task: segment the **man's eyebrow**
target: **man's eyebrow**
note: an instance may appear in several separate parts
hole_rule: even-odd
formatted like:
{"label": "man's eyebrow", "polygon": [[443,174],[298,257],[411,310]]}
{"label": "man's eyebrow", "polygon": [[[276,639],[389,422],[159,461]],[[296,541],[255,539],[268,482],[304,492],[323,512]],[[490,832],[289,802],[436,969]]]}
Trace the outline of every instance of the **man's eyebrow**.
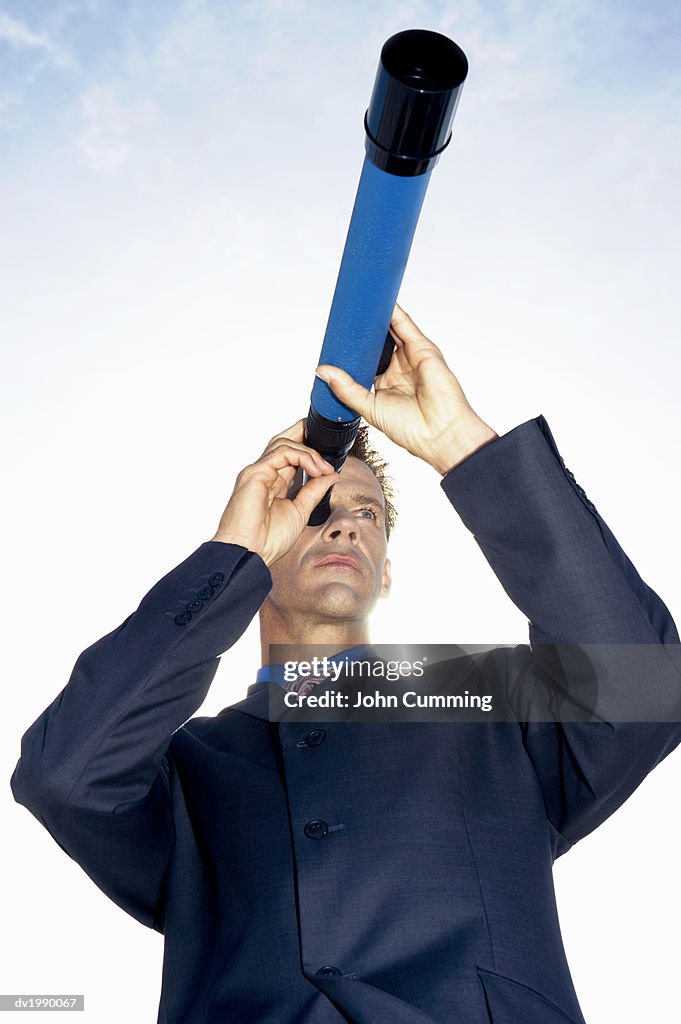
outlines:
{"label": "man's eyebrow", "polygon": [[355,492],[348,495],[347,497],[350,502],[373,506],[383,512],[385,511],[384,507],[374,496],[356,492]]}

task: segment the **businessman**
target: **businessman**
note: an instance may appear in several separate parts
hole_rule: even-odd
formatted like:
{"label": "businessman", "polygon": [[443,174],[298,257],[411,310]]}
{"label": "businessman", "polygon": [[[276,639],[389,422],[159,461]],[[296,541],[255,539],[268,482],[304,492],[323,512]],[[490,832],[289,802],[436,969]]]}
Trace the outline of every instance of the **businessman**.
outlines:
{"label": "businessman", "polygon": [[[530,643],[476,655],[478,666],[498,683],[518,721],[485,723],[272,721],[268,702],[281,681],[269,659],[270,643],[295,651],[300,642],[325,644],[338,653],[362,650],[369,642],[367,618],[379,597],[389,596],[391,573],[386,544],[395,513],[378,465],[358,446],[339,474],[303,443],[303,420],[274,437],[257,460],[240,473],[215,535],[159,581],[121,625],[80,654],[67,685],[25,734],[11,789],[116,904],[166,937],[159,1024],[584,1024],[560,936],[551,864],[616,810],[681,739],[679,638],[668,609],[640,576],[562,460],[543,415],[500,436],[475,413],[439,350],[398,306],[390,324],[396,347],[389,367],[368,393],[337,368],[317,368],[336,395],[387,436],[435,469],[445,494],[530,626]],[[551,650],[555,644],[599,645],[599,676],[627,702],[653,712],[640,723],[617,713],[608,721],[529,720],[527,707],[550,707],[558,676]],[[263,663],[245,698],[212,717],[191,717],[204,700],[222,655],[260,612]],[[439,601],[466,586],[433,566],[427,586]],[[332,483],[331,516],[319,527],[306,527],[309,514]],[[311,478],[293,499],[290,483],[301,465]],[[559,683],[569,690],[580,685],[578,662]]]}

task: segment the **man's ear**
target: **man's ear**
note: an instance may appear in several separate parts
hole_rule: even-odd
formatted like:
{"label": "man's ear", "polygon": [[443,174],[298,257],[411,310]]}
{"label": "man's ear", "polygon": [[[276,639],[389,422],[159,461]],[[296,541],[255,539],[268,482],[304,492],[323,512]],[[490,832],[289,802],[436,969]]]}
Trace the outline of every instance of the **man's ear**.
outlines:
{"label": "man's ear", "polygon": [[386,560],[383,572],[381,590],[379,595],[381,598],[385,598],[389,597],[391,586],[391,563],[389,558],[386,558]]}

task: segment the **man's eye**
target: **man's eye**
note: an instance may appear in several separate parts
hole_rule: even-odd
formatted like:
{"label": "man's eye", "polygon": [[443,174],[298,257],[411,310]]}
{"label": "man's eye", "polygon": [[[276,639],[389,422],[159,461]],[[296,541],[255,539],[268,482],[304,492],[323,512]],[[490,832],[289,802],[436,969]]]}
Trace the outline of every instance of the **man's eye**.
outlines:
{"label": "man's eye", "polygon": [[368,512],[372,515],[374,519],[376,518],[376,514],[374,510],[370,508],[367,507],[359,509],[360,512]]}

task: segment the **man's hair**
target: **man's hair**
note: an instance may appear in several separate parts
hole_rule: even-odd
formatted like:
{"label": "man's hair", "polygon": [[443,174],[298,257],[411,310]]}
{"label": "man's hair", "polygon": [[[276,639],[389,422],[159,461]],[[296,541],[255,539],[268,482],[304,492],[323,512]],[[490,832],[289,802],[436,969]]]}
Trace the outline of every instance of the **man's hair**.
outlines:
{"label": "man's hair", "polygon": [[393,502],[395,495],[395,489],[393,480],[389,473],[389,466],[387,462],[372,445],[368,425],[364,423],[360,426],[354,442],[347,457],[353,457],[366,464],[373,472],[382,490],[385,503],[385,532],[388,540],[397,520],[397,510]]}

